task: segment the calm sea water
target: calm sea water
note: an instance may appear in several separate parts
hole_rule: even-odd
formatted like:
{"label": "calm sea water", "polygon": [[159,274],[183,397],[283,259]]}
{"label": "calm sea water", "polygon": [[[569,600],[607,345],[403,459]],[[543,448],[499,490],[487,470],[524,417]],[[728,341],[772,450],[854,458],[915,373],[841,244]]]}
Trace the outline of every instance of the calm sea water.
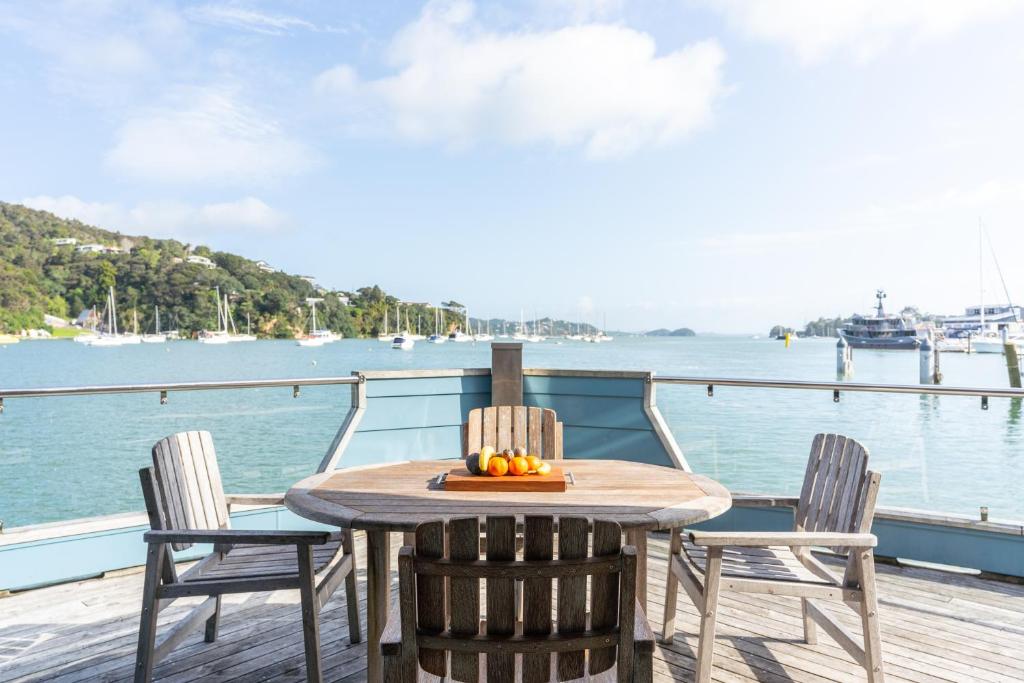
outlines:
{"label": "calm sea water", "polygon": [[[1024,519],[1024,433],[1021,402],[991,398],[989,411],[980,410],[980,399],[849,393],[836,405],[829,392],[717,388],[711,399],[701,387],[661,386],[656,399],[692,467],[737,491],[798,493],[811,436],[818,431],[840,431],[862,440],[872,452],[872,468],[883,472],[881,500],[884,505],[973,514],[987,504],[993,518]],[[148,462],[151,444],[178,429],[208,429],[214,434],[226,487],[230,492],[278,492],[314,470],[349,407],[349,388],[305,387],[297,400],[288,389],[172,393],[169,405],[160,406],[155,394],[10,400],[0,420],[0,515],[7,527],[143,509],[136,471]],[[215,347],[189,342],[97,349],[65,341],[40,341],[0,347],[0,387],[21,387],[347,375],[353,370],[471,367],[489,367],[489,344],[418,344],[412,352],[398,352],[377,341],[347,340],[313,350],[274,340]],[[677,339],[621,338],[604,345],[550,342],[527,345],[523,362],[529,367],[656,370],[659,374],[821,380],[834,380],[835,340],[800,340],[787,350],[781,342],[728,335]],[[855,355],[857,382],[917,383],[917,353],[860,350]],[[1008,386],[1002,356],[949,354],[942,357],[946,384],[992,387]]]}

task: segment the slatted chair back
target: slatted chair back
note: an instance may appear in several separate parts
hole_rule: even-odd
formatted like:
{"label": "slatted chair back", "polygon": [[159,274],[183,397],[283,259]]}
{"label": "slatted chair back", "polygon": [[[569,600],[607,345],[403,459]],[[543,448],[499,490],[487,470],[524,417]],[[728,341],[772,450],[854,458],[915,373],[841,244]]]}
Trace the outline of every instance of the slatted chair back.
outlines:
{"label": "slatted chair back", "polygon": [[[162,439],[153,446],[152,453],[157,494],[154,501],[147,500],[147,506],[153,505],[158,509],[149,511],[152,520],[155,511],[164,530],[212,530],[229,528],[229,517],[211,433],[204,431],[188,431],[174,434]],[[174,543],[174,550],[184,550],[192,545],[187,543]]]}
{"label": "slatted chair back", "polygon": [[[591,538],[586,517],[560,517],[557,527],[552,516],[526,516],[523,522],[523,559],[517,559],[516,542],[517,524],[514,516],[486,517],[486,561],[479,560],[480,521],[476,516],[450,520],[447,553],[443,522],[422,523],[416,530],[415,550],[403,548],[399,563],[402,636],[402,681],[416,681],[416,663],[428,673],[470,683],[480,681],[480,654],[486,654],[485,680],[491,683],[511,683],[516,680],[516,653],[521,654],[521,683],[574,679],[603,672],[618,664],[618,681],[633,680],[636,549],[621,544],[621,528],[616,522],[595,521]],[[517,628],[515,581],[522,580],[522,626]],[[485,581],[486,609],[480,605],[480,581]],[[588,577],[590,586],[588,630]]]}
{"label": "slatted chair back", "polygon": [[880,476],[867,469],[869,456],[866,448],[855,439],[837,434],[817,434],[814,438],[795,517],[795,530],[813,532],[841,532],[850,533],[869,532],[872,524]]}
{"label": "slatted chair back", "polygon": [[535,454],[546,460],[563,459],[563,424],[558,421],[554,410],[545,408],[521,406],[497,406],[474,409],[470,411],[467,422],[464,426],[465,444],[463,456],[477,452],[484,446],[491,446],[500,452],[506,449],[524,448],[531,454]]}

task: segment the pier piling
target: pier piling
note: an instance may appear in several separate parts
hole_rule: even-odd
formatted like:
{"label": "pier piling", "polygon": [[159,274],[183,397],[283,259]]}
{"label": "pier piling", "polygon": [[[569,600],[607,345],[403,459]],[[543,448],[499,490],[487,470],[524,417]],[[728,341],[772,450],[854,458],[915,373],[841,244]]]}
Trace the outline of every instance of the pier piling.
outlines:
{"label": "pier piling", "polygon": [[852,376],[854,371],[852,354],[853,355],[852,349],[844,337],[840,337],[837,343],[837,379],[844,379]]}
{"label": "pier piling", "polygon": [[938,373],[937,358],[937,352],[930,336],[924,339],[919,348],[919,378],[920,384],[938,384],[940,377]]}

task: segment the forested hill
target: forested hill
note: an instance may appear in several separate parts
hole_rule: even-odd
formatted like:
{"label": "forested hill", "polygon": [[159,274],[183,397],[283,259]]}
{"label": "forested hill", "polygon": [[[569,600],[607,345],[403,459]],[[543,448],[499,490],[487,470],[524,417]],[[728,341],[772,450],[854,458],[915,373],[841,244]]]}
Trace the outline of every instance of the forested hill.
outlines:
{"label": "forested hill", "polygon": [[[43,327],[43,313],[73,319],[83,310],[95,305],[102,310],[108,287],[115,286],[120,328],[130,330],[133,312],[137,310],[140,332],[153,329],[154,306],[159,306],[163,328],[177,327],[183,335],[217,327],[216,287],[228,294],[235,323],[244,329],[247,313],[254,333],[272,337],[291,337],[308,326],[306,297],[322,296],[324,300],[318,307],[318,323],[348,337],[376,333],[386,307],[398,301],[375,286],[348,293],[317,292],[313,284],[298,276],[262,269],[255,261],[225,252],[215,252],[203,246],[190,247],[178,241],[124,235],[13,204],[0,202],[0,332]],[[84,254],[78,248],[91,243],[118,250]],[[206,257],[215,267],[187,261],[189,257]],[[348,294],[351,305],[345,306],[339,296]],[[77,244],[60,244],[61,239],[73,238]],[[413,320],[419,312],[410,310]]]}
{"label": "forested hill", "polygon": [[[217,329],[217,288],[228,296],[231,313],[239,331],[244,331],[248,317],[254,334],[264,337],[290,338],[308,329],[308,297],[318,297],[318,325],[350,337],[373,336],[384,332],[385,310],[390,314],[388,332],[395,332],[397,299],[375,286],[349,291],[325,292],[303,277],[278,271],[270,264],[177,241],[124,235],[22,206],[0,202],[0,333],[44,327],[44,313],[69,320],[95,305],[102,312],[109,287],[115,287],[119,329],[131,331],[133,315],[137,313],[140,333],[154,330],[155,306],[159,307],[163,330],[177,328],[183,336],[190,336],[202,329]],[[426,303],[401,303],[402,326],[428,334],[434,331],[434,309]],[[529,325],[546,334],[594,334],[594,326],[544,318]],[[441,331],[446,334],[464,323],[464,307],[453,300],[441,303],[443,322]],[[473,332],[482,329],[514,331],[517,323],[496,319],[472,319]]]}

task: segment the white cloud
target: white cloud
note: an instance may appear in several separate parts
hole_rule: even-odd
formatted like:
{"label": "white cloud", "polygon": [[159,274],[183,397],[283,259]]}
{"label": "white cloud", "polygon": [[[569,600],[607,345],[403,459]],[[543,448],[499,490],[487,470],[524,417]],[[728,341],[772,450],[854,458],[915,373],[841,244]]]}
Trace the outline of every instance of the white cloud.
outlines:
{"label": "white cloud", "polygon": [[189,18],[199,22],[269,35],[284,35],[296,29],[316,31],[317,27],[312,23],[302,19],[289,16],[264,13],[238,6],[211,4],[193,8],[188,11]]}
{"label": "white cloud", "polygon": [[181,54],[188,54],[192,46],[184,23],[174,10],[151,3],[126,0],[109,0],[102,2],[63,1],[47,3],[7,3],[0,12],[0,35],[14,36],[50,59],[46,66],[46,75],[51,86],[60,92],[75,94],[95,103],[110,107],[118,107],[130,101],[139,82],[156,76],[162,64]]}
{"label": "white cloud", "polygon": [[782,45],[793,52],[805,64],[819,62],[837,53],[847,53],[858,61],[868,61],[895,43],[931,41],[951,35],[972,23],[992,18],[1020,8],[1022,4],[1016,0],[785,0],[781,2],[769,0],[707,0],[708,4],[725,15],[730,24],[752,38]]}
{"label": "white cloud", "polygon": [[111,168],[133,177],[163,182],[243,184],[297,174],[309,169],[316,161],[315,154],[302,144],[286,135],[276,124],[238,102],[231,92],[209,88],[187,90],[175,93],[164,106],[131,117],[117,131],[115,144],[105,159]]}
{"label": "white cloud", "polygon": [[283,216],[261,200],[250,196],[236,201],[210,204],[205,205],[198,210],[197,215],[202,224],[212,227],[219,227],[225,229],[234,229],[272,231],[282,226],[284,222]]}
{"label": "white cloud", "polygon": [[72,195],[54,196],[41,195],[22,199],[20,203],[31,208],[47,211],[64,218],[76,219],[88,224],[129,234],[197,240],[218,232],[271,232],[287,227],[287,218],[261,200],[251,196],[232,201],[199,205],[176,201],[149,201],[127,206],[117,203],[89,202]]}
{"label": "white cloud", "polygon": [[621,156],[642,148],[675,144],[711,121],[713,104],[723,92],[721,69],[726,55],[714,39],[699,42],[660,56],[652,36],[619,25],[587,24],[556,29],[499,33],[488,31],[473,19],[473,3],[457,1],[428,4],[418,19],[398,32],[390,44],[389,60],[397,73],[374,80],[358,81],[354,71],[343,65],[320,74],[314,85],[322,93],[335,93],[341,101],[360,99],[372,104],[397,134],[416,141],[439,141],[459,148],[485,138],[513,144],[550,143],[561,146],[582,146],[588,156],[596,158]]}

